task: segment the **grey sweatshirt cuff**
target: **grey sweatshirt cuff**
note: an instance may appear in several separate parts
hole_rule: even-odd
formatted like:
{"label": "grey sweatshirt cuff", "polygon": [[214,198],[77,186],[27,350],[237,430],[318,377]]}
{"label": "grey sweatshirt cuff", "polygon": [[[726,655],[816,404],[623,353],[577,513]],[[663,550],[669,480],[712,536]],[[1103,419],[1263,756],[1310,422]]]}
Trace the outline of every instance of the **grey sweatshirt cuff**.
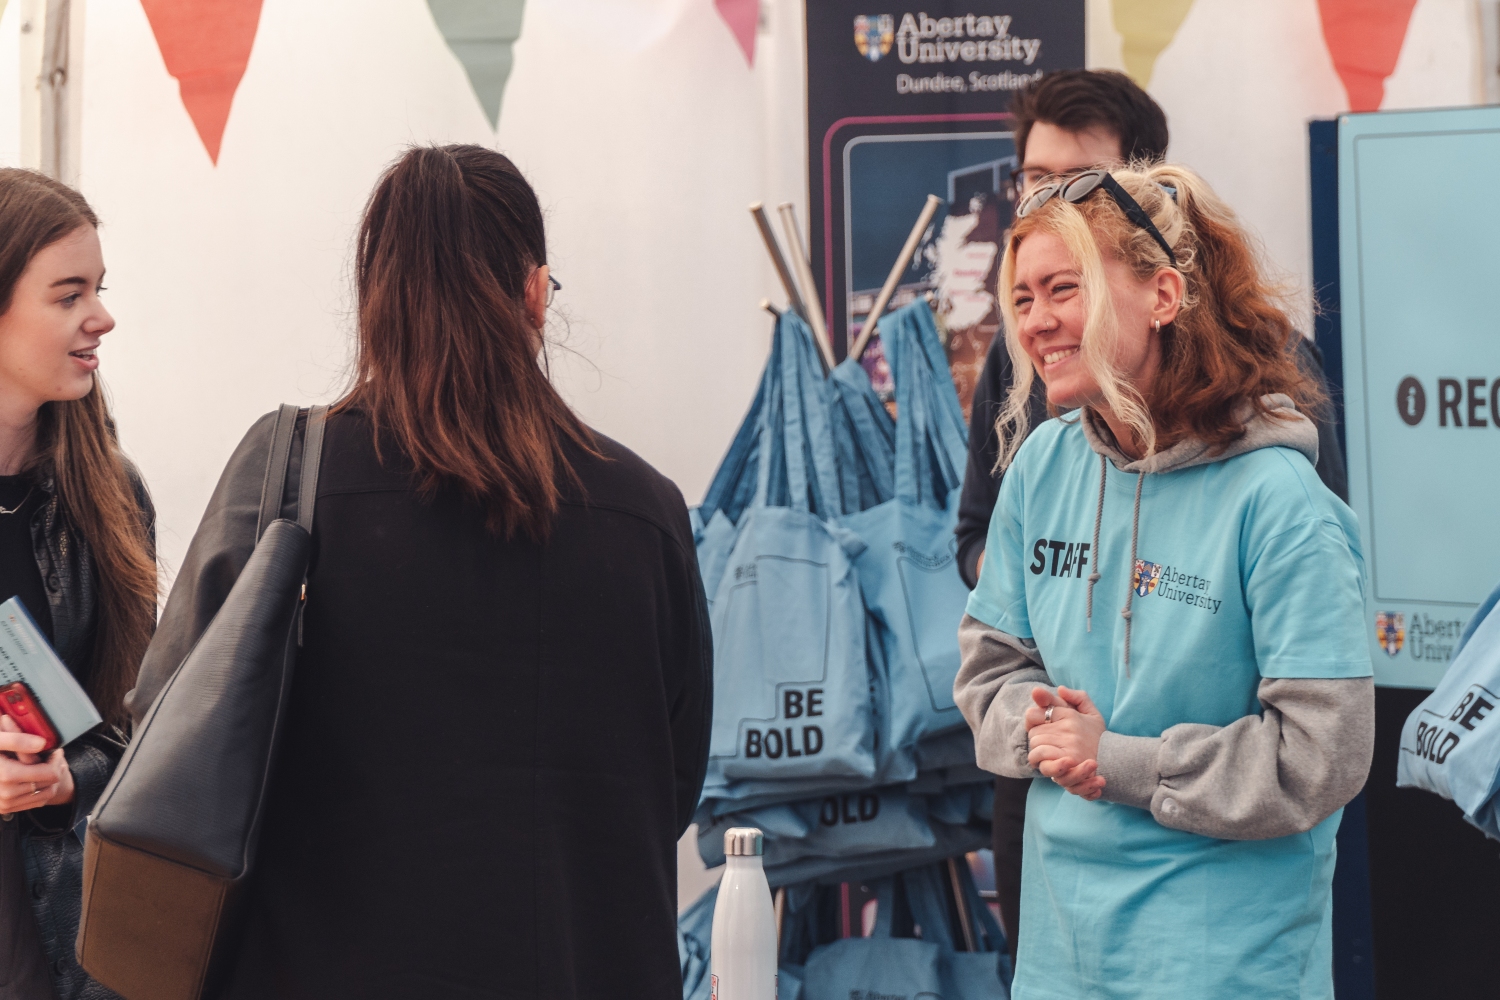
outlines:
{"label": "grey sweatshirt cuff", "polygon": [[1164,740],[1160,737],[1145,737],[1127,736],[1107,731],[1100,736],[1097,756],[1098,774],[1105,779],[1102,799],[1147,810],[1151,809],[1153,796],[1161,780],[1159,757]]}

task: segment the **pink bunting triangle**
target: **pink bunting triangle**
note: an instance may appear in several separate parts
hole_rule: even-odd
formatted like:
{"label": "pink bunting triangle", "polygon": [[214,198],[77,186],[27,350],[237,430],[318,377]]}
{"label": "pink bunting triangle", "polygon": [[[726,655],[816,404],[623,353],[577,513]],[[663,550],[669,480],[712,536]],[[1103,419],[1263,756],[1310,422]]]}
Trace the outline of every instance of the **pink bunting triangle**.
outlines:
{"label": "pink bunting triangle", "polygon": [[257,31],[263,0],[141,0],[169,73],[178,81],[182,101],[209,155],[216,165],[234,96],[245,71]]}
{"label": "pink bunting triangle", "polygon": [[1344,85],[1351,110],[1356,112],[1377,111],[1384,99],[1384,84],[1395,68],[1416,0],[1318,0],[1325,41],[1336,70]]}
{"label": "pink bunting triangle", "polygon": [[714,0],[718,12],[733,34],[747,61],[747,65],[753,66],[758,25],[760,0]]}

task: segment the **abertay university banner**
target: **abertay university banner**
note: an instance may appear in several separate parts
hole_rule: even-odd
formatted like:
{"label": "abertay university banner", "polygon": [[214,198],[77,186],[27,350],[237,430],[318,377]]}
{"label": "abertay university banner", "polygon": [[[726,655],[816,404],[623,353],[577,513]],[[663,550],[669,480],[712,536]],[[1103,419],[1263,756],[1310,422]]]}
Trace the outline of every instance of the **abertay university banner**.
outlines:
{"label": "abertay university banner", "polygon": [[1500,341],[1494,333],[1500,290],[1492,275],[1500,247],[1500,204],[1461,185],[1411,185],[1435,162],[1453,177],[1486,176],[1500,157],[1500,108],[1346,115],[1339,122],[1339,176],[1342,327],[1350,501],[1360,521],[1368,573],[1367,612],[1378,684],[1431,689],[1446,671],[1463,627],[1500,578],[1500,524],[1494,499],[1500,490]]}
{"label": "abertay university banner", "polygon": [[[806,7],[811,256],[836,349],[842,355],[862,322],[930,193],[946,201],[890,306],[896,308],[920,294],[936,292],[950,338],[950,354],[965,404],[990,339],[999,326],[992,299],[1000,236],[1011,219],[1007,190],[1016,163],[1007,110],[1012,92],[1048,71],[1084,66],[1084,0],[1014,0],[997,8],[975,9],[958,0],[931,2],[924,9],[880,11],[850,0],[821,0]],[[877,385],[889,380],[877,352],[868,356]]]}

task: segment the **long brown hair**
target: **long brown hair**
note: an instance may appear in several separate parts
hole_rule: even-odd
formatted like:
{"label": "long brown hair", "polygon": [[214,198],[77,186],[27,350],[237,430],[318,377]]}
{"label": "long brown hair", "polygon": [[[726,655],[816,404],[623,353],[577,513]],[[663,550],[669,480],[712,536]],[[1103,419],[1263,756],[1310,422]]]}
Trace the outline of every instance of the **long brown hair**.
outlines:
{"label": "long brown hair", "polygon": [[531,273],[547,261],[543,216],[534,191],[508,157],[477,145],[413,147],[384,173],[367,205],[357,244],[358,347],[354,386],[335,410],[359,409],[413,462],[422,490],[431,495],[441,484],[454,487],[484,510],[490,531],[545,540],[560,501],[560,483],[574,476],[562,448],[568,440],[592,452],[592,437],[551,384],[539,358],[541,332],[534,327],[523,302]]}
{"label": "long brown hair", "polygon": [[1056,197],[1017,222],[1010,234],[1000,277],[1000,302],[1006,321],[1007,345],[1016,373],[1016,385],[998,421],[1003,464],[1009,464],[1027,430],[1026,409],[1035,368],[1020,346],[1012,295],[1016,250],[1029,233],[1048,232],[1058,236],[1077,260],[1087,316],[1080,353],[1114,411],[1132,427],[1147,453],[1160,451],[1191,435],[1219,450],[1244,434],[1246,411],[1281,417],[1262,402],[1265,395],[1286,394],[1304,415],[1321,414],[1327,401],[1319,385],[1299,368],[1293,348],[1297,333],[1283,306],[1287,292],[1269,277],[1256,245],[1234,214],[1197,174],[1176,164],[1146,163],[1110,172],[1150,216],[1171,247],[1186,286],[1178,317],[1160,330],[1162,363],[1148,394],[1142,396],[1111,368],[1109,344],[1118,333],[1102,261],[1106,255],[1126,263],[1141,281],[1172,265],[1158,242],[1128,219],[1110,196],[1098,193],[1074,205]]}
{"label": "long brown hair", "polygon": [[[64,524],[85,542],[92,557],[94,579],[99,597],[97,617],[86,677],[89,694],[106,721],[124,728],[128,719],[122,700],[135,684],[139,666],[154,629],[158,581],[156,562],[147,524],[118,443],[102,383],[96,375],[92,390],[80,400],[45,402],[38,414],[37,445],[30,464],[40,475],[51,475]],[[31,260],[42,250],[84,227],[98,227],[97,217],[80,193],[31,170],[0,169],[0,315],[9,309],[16,285]]]}

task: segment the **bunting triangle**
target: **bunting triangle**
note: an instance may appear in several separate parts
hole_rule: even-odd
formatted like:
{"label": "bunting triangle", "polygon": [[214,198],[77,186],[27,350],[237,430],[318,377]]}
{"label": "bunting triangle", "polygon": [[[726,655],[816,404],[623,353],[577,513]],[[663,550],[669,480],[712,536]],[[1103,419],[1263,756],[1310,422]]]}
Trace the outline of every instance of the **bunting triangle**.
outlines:
{"label": "bunting triangle", "polygon": [[263,0],[141,0],[167,69],[178,82],[182,101],[211,159],[216,164],[234,96],[245,71],[257,31]]}
{"label": "bunting triangle", "polygon": [[0,18],[2,18],[7,5],[8,0],[0,0]]}
{"label": "bunting triangle", "polygon": [[715,6],[719,14],[729,28],[747,60],[747,64],[753,67],[757,33],[760,11],[760,0],[714,0]]}
{"label": "bunting triangle", "polygon": [[430,11],[446,43],[462,65],[492,127],[497,128],[504,88],[513,65],[513,45],[521,35],[524,0],[427,0]]}
{"label": "bunting triangle", "polygon": [[1319,0],[1320,15],[1325,41],[1336,71],[1344,85],[1351,111],[1361,112],[1378,110],[1384,98],[1384,83],[1394,70],[1409,24],[1416,0]]}
{"label": "bunting triangle", "polygon": [[1192,6],[1194,0],[1113,0],[1113,18],[1116,29],[1122,39],[1122,51],[1126,72],[1140,87],[1145,88],[1149,85],[1157,59],[1174,37]]}

